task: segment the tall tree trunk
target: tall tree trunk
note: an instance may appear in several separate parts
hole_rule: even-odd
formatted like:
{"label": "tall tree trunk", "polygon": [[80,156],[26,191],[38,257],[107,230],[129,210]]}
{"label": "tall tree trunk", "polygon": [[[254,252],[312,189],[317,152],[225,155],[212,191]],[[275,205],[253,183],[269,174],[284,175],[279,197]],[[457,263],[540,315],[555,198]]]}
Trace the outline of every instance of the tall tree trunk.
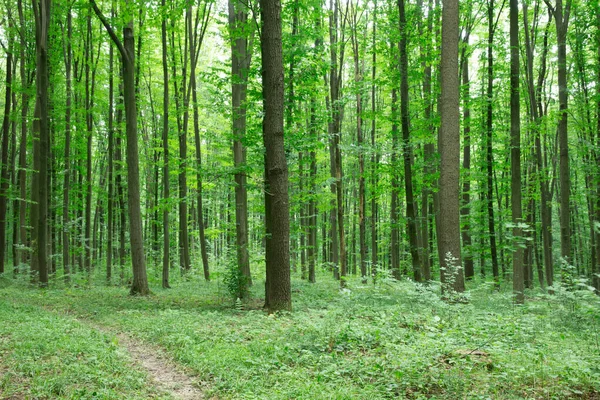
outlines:
{"label": "tall tree trunk", "polygon": [[407,227],[412,265],[415,281],[421,282],[421,263],[417,235],[417,219],[413,189],[412,162],[413,153],[410,138],[408,69],[407,38],[408,33],[406,27],[405,0],[398,0],[399,15],[400,21],[400,41],[399,45],[400,63],[400,76],[401,80],[400,91],[400,103],[401,125],[403,144],[403,156],[404,166]]}
{"label": "tall tree trunk", "polygon": [[367,257],[366,234],[366,212],[365,189],[365,170],[363,128],[363,122],[362,111],[363,107],[362,90],[363,71],[360,66],[360,45],[358,21],[358,4],[352,7],[352,30],[352,42],[356,90],[356,121],[359,173],[358,202],[358,214],[359,236],[360,271],[363,283],[367,282]]}
{"label": "tall tree trunk", "polygon": [[5,269],[6,249],[6,229],[7,195],[9,183],[8,170],[8,162],[10,119],[12,100],[12,87],[13,55],[12,35],[11,31],[13,27],[10,15],[9,16],[9,32],[8,47],[6,53],[5,99],[5,103],[1,134],[1,160],[0,183],[0,275],[4,273]]}
{"label": "tall tree trunk", "polygon": [[84,259],[85,269],[89,276],[91,273],[91,232],[92,184],[92,139],[93,120],[92,107],[91,86],[92,86],[90,73],[92,61],[92,47],[93,49],[92,37],[91,12],[87,17],[87,25],[85,51],[85,111],[87,142],[86,169],[85,196],[85,214],[84,249]]}
{"label": "tall tree trunk", "polygon": [[146,263],[143,244],[140,202],[139,161],[137,130],[137,117],[135,87],[135,45],[132,20],[128,21],[123,30],[124,42],[120,41],[106,19],[98,8],[94,0],[90,0],[95,12],[102,22],[120,52],[123,64],[124,100],[125,108],[127,148],[126,154],[127,168],[128,208],[130,227],[130,243],[132,255],[133,279],[131,290],[131,294],[148,295],[149,291],[146,270]]}
{"label": "tall tree trunk", "polygon": [[[595,228],[595,264],[592,268],[593,278],[593,284],[596,289],[596,293],[600,293],[600,226],[596,225]],[[597,120],[596,139],[596,165],[600,166],[600,86],[597,86],[597,92],[596,115]],[[597,82],[600,82],[600,3],[595,6],[597,31],[596,34],[597,58],[597,67],[596,65]],[[595,213],[594,217],[596,224],[600,224],[600,178],[597,177],[600,175],[597,171],[596,180],[596,194]]]}
{"label": "tall tree trunk", "polygon": [[462,79],[463,109],[463,162],[462,166],[464,173],[462,186],[461,223],[462,252],[465,276],[467,280],[473,279],[474,275],[474,267],[472,249],[471,227],[470,223],[471,203],[470,195],[471,187],[471,109],[470,88],[469,65],[469,39],[474,24],[474,20],[472,16],[472,3],[469,1],[468,6],[467,24],[462,41],[462,45],[460,61],[460,71]]}
{"label": "tall tree trunk", "polygon": [[[114,165],[113,161],[114,153],[114,69],[114,47],[111,43],[109,50],[109,101],[108,124],[108,187],[107,210],[107,240],[106,263],[106,279],[108,284],[111,285],[112,275],[113,239],[114,233],[114,181],[113,175]],[[114,15],[114,10],[112,10],[110,15]]]}
{"label": "tall tree trunk", "polygon": [[494,19],[494,0],[488,0],[488,23],[487,74],[487,98],[486,131],[486,161],[487,183],[487,203],[488,227],[490,238],[490,248],[492,263],[492,270],[495,283],[499,286],[499,267],[497,251],[495,222],[493,200],[493,179],[494,175],[493,164],[493,83],[494,76],[493,51],[493,42],[496,26]]}
{"label": "tall tree trunk", "polygon": [[[163,200],[162,204],[163,232],[163,251],[162,274],[162,288],[170,288],[169,280],[170,262],[170,241],[169,218],[169,208],[168,204],[170,195],[169,178],[169,146],[168,142],[169,136],[169,81],[168,68],[167,45],[167,18],[166,13],[163,16],[161,27],[162,53],[163,81],[163,116],[162,120],[163,124],[162,140],[163,152]],[[165,0],[161,0],[161,5],[164,9],[166,5]]]}
{"label": "tall tree trunk", "polygon": [[[316,118],[316,98],[312,94],[310,102],[310,125],[309,130],[311,138],[311,147],[309,155],[310,162],[309,181],[309,188],[310,194],[308,208],[308,247],[307,251],[308,267],[308,280],[312,283],[316,283],[315,269],[317,254],[317,187],[316,179],[317,171],[317,165],[316,152],[314,147],[318,139],[317,123]],[[316,47],[319,48],[319,43],[316,43]]]}
{"label": "tall tree trunk", "polygon": [[[520,115],[520,104],[519,81],[520,76],[519,53],[519,25],[518,0],[510,0],[510,45],[511,75],[510,82],[511,90],[510,94],[511,116],[511,203],[513,230],[513,240],[520,241],[522,234],[522,211],[521,188],[521,160]],[[516,243],[515,249],[513,253],[513,293],[515,297],[515,302],[520,304],[524,303],[524,293],[523,248],[520,243]]]}
{"label": "tall tree trunk", "polygon": [[[542,92],[546,75],[546,64],[548,49],[548,39],[549,31],[552,21],[552,13],[550,13],[546,27],[544,31],[542,51],[538,76],[537,84],[534,84],[533,70],[534,60],[534,40],[533,36],[536,32],[538,14],[536,9],[530,30],[528,19],[527,3],[523,2],[523,10],[524,30],[527,60],[526,67],[530,108],[529,112],[534,136],[536,179],[539,183],[540,189],[540,205],[542,236],[542,244],[544,257],[544,269],[548,286],[552,286],[553,280],[553,263],[552,246],[551,213],[550,206],[551,198],[544,159],[541,142],[541,118],[543,114]],[[544,282],[542,275],[541,286]]]}
{"label": "tall tree trunk", "polygon": [[[210,280],[208,257],[206,246],[206,242],[204,224],[202,177],[202,159],[200,135],[197,90],[196,73],[197,55],[201,48],[205,32],[208,25],[208,20],[213,3],[204,3],[202,17],[203,21],[201,34],[198,31],[198,24],[192,32],[192,26],[191,17],[188,21],[188,34],[190,38],[190,83],[192,94],[193,109],[194,129],[195,149],[197,176],[197,190],[199,234],[200,246],[204,277],[206,281]],[[197,11],[196,21],[198,21],[200,10]]]}
{"label": "tall tree trunk", "polygon": [[439,140],[439,148],[441,160],[439,199],[440,204],[439,231],[440,235],[438,239],[439,253],[446,257],[439,261],[443,268],[442,281],[448,285],[452,281],[454,291],[459,292],[464,291],[464,278],[461,261],[459,206],[460,139],[459,91],[458,68],[459,13],[458,0],[443,0],[442,23],[441,72],[441,97],[440,101],[441,121]]}
{"label": "tall tree trunk", "polygon": [[288,187],[288,172],[284,149],[283,118],[284,90],[281,21],[281,4],[279,0],[260,0],[260,9],[262,25],[261,40],[264,115],[263,124],[263,139],[265,147],[265,187],[266,259],[265,308],[271,312],[279,310],[291,310],[291,293],[289,251],[289,210]]}
{"label": "tall tree trunk", "polygon": [[399,170],[397,163],[399,147],[398,116],[398,106],[397,91],[395,87],[392,90],[392,102],[391,106],[392,124],[392,148],[391,163],[392,167],[391,178],[391,194],[390,211],[391,237],[390,256],[392,276],[396,279],[400,279],[401,272],[400,269],[400,248],[399,217],[399,193],[400,185]]}
{"label": "tall tree trunk", "polygon": [[247,179],[246,175],[246,148],[244,144],[246,129],[246,96],[248,72],[251,60],[252,37],[244,33],[248,22],[248,9],[243,3],[237,0],[229,0],[229,24],[233,39],[231,44],[232,54],[232,63],[231,67],[232,79],[232,107],[234,141],[233,145],[235,176],[236,244],[238,269],[248,279],[248,284],[252,283],[249,260]]}
{"label": "tall tree trunk", "polygon": [[377,169],[378,159],[375,146],[376,138],[376,86],[375,82],[376,76],[376,71],[377,51],[376,47],[377,27],[377,0],[374,0],[373,19],[372,46],[371,95],[371,146],[372,150],[371,161],[371,225],[371,274],[375,282],[377,273],[378,255],[377,226],[377,216],[378,212],[376,191],[377,193]]}
{"label": "tall tree trunk", "polygon": [[27,244],[26,216],[27,206],[25,201],[27,189],[26,187],[27,151],[27,136],[29,96],[28,92],[29,82],[26,72],[27,65],[26,52],[26,34],[25,36],[26,23],[23,12],[23,7],[22,0],[18,0],[18,11],[21,30],[20,49],[20,78],[22,87],[21,102],[21,131],[19,147],[19,163],[18,182],[19,192],[18,209],[19,244],[23,248],[18,252],[19,256],[19,263],[26,263],[29,254],[23,250]]}
{"label": "tall tree trunk", "polygon": [[556,0],[554,8],[550,3],[549,0],[545,0],[547,4],[554,16],[556,26],[558,53],[557,51],[559,102],[559,118],[557,130],[560,155],[559,182],[560,180],[560,221],[561,255],[566,262],[572,263],[571,228],[569,151],[568,144],[568,105],[567,72],[567,51],[566,47],[568,26],[571,6],[571,0],[566,0],[566,5],[563,6],[563,0]]}
{"label": "tall tree trunk", "polygon": [[[65,121],[64,175],[63,185],[62,232],[63,267],[66,281],[69,282],[71,270],[70,265],[70,233],[69,229],[70,225],[69,210],[70,203],[71,165],[70,155],[71,149],[71,124],[72,102],[72,61],[73,57],[72,50],[72,12],[69,8],[67,15],[67,23],[66,46],[64,60],[65,58],[66,80],[66,98]],[[109,125],[113,122],[109,117]],[[112,86],[112,72],[110,76]]]}
{"label": "tall tree trunk", "polygon": [[35,19],[36,45],[36,80],[37,86],[36,101],[39,106],[39,143],[37,155],[38,162],[37,185],[31,187],[36,194],[34,199],[37,203],[37,221],[33,220],[37,225],[37,234],[33,248],[36,261],[40,285],[43,287],[48,285],[47,246],[47,222],[49,188],[48,179],[49,139],[49,116],[48,93],[49,76],[48,65],[48,31],[51,9],[50,0],[33,0],[33,6]]}
{"label": "tall tree trunk", "polygon": [[[424,144],[424,161],[425,165],[424,169],[425,179],[421,195],[421,240],[423,244],[422,251],[423,280],[427,282],[431,279],[431,255],[430,246],[431,240],[430,229],[432,225],[430,219],[429,209],[430,205],[432,175],[435,171],[434,151],[435,152],[434,144],[429,141]],[[424,117],[428,127],[427,129],[432,138],[435,134],[435,128],[432,121],[432,108],[433,106],[431,88],[432,75],[431,56],[431,39],[422,44],[421,51],[421,66],[423,70],[423,97],[425,105],[424,112]],[[433,16],[434,12],[432,0],[428,0],[428,5],[427,28],[427,37],[431,38],[433,30]]]}

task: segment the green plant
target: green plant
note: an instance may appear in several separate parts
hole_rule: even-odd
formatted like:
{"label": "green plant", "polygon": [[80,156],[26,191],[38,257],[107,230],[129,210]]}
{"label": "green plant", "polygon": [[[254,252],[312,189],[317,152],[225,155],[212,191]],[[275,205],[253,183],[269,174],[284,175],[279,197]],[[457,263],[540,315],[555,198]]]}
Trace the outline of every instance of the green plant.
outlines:
{"label": "green plant", "polygon": [[229,294],[234,301],[247,299],[249,295],[249,279],[242,272],[235,261],[236,260],[231,260],[228,264],[223,277],[223,282]]}

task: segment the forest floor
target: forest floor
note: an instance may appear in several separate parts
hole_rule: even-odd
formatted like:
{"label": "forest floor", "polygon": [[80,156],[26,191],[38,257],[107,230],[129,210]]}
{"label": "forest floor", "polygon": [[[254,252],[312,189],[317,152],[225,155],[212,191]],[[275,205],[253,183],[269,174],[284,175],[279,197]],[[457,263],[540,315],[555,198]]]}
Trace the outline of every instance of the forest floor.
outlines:
{"label": "forest floor", "polygon": [[350,279],[349,290],[339,291],[336,282],[322,275],[318,284],[293,281],[294,311],[268,315],[261,310],[261,284],[252,288],[253,301],[245,303],[231,301],[222,282],[204,282],[194,278],[169,290],[154,288],[151,297],[129,297],[126,287],[77,285],[41,290],[0,277],[0,399],[381,399],[392,398],[427,399],[600,399],[600,300],[586,289],[571,291],[558,289],[552,297],[541,292],[528,292],[526,306],[513,306],[509,292],[497,292],[487,283],[472,284],[465,303],[450,304],[440,299],[438,284],[428,287],[408,282],[382,281],[375,286]]}

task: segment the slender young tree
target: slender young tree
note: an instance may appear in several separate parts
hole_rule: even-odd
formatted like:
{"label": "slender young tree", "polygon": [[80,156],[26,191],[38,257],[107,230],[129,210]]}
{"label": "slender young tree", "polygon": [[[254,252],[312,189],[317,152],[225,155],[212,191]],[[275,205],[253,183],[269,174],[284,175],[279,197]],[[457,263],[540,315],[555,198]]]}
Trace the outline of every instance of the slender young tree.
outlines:
{"label": "slender young tree", "polygon": [[271,312],[279,310],[292,310],[291,292],[289,248],[289,209],[288,186],[288,169],[285,154],[283,128],[284,84],[282,46],[281,7],[281,0],[260,0],[260,9],[262,25],[261,38],[262,75],[264,115],[263,120],[263,139],[265,147],[265,188],[266,262],[265,308]]}
{"label": "slender young tree", "polygon": [[49,189],[48,178],[49,140],[50,135],[48,89],[49,85],[48,54],[48,30],[50,21],[51,5],[50,0],[33,0],[33,6],[35,23],[36,51],[36,83],[37,87],[36,100],[39,122],[39,144],[34,152],[34,160],[37,159],[37,178],[32,186],[34,194],[34,199],[37,203],[35,218],[31,221],[36,224],[37,230],[34,237],[34,257],[41,287],[48,286],[47,234],[48,230],[48,203]]}
{"label": "slender young tree", "polygon": [[166,0],[161,0],[161,5],[163,8],[163,15],[161,25],[162,58],[163,76],[163,115],[162,119],[163,125],[162,139],[163,151],[163,199],[162,210],[163,232],[163,249],[162,272],[162,288],[170,288],[169,280],[170,262],[170,240],[169,217],[169,208],[168,204],[170,196],[169,171],[169,147],[168,143],[169,137],[169,81],[168,66],[167,43],[167,23]]}
{"label": "slender young tree", "polygon": [[[140,199],[139,161],[137,129],[137,111],[135,89],[135,45],[132,19],[127,22],[123,30],[123,43],[117,36],[113,29],[96,4],[94,0],[90,1],[94,11],[103,24],[112,40],[118,49],[121,56],[123,67],[124,100],[126,124],[126,135],[127,143],[126,150],[129,222],[130,226],[130,243],[132,256],[133,278],[130,294],[137,295],[149,295],[149,290],[146,269],[146,263],[143,244]],[[131,6],[131,0],[126,0],[126,6]]]}
{"label": "slender young tree", "polygon": [[[520,104],[519,81],[520,77],[519,52],[519,23],[518,0],[510,0],[510,54],[511,72],[510,85],[511,89],[510,93],[511,119],[511,200],[513,231],[513,237],[518,241],[522,235],[522,227],[521,169]],[[520,304],[524,303],[524,279],[523,260],[524,254],[522,244],[517,242],[513,255],[513,291],[515,298],[515,302]]]}
{"label": "slender young tree", "polygon": [[10,122],[10,118],[12,102],[12,86],[13,56],[12,31],[12,17],[9,10],[9,38],[6,50],[6,65],[5,88],[5,97],[4,112],[1,133],[1,157],[0,180],[0,274],[3,274],[5,270],[6,236],[6,225],[7,201],[8,203],[7,194],[9,185],[8,168],[8,149]]}
{"label": "slender young tree", "polygon": [[405,6],[405,0],[398,0],[400,35],[399,49],[400,61],[400,77],[401,81],[400,90],[400,106],[403,154],[406,207],[407,228],[409,240],[409,247],[411,256],[413,272],[415,281],[419,282],[422,280],[421,275],[421,263],[417,235],[417,218],[415,204],[413,185],[412,160],[413,156],[412,147],[410,136],[409,101],[408,68],[407,39],[408,33]]}
{"label": "slender young tree", "polygon": [[[71,135],[72,95],[72,67],[73,63],[72,44],[72,11],[70,8],[67,12],[65,49],[64,54],[64,58],[66,74],[66,96],[65,119],[65,132],[64,165],[63,196],[62,236],[63,264],[65,278],[68,282],[70,273],[70,240],[69,229],[70,221],[69,214],[70,210],[69,198],[70,200],[71,170],[71,161],[70,157],[71,149]],[[109,125],[113,119],[109,117]],[[111,83],[112,85],[112,74],[110,74]],[[107,267],[107,273],[111,270]],[[64,30],[62,35],[65,36]]]}
{"label": "slender young tree", "polygon": [[231,61],[233,133],[234,137],[233,150],[235,173],[235,183],[236,244],[238,268],[247,279],[249,284],[252,283],[249,260],[248,214],[246,148],[244,142],[246,131],[247,88],[248,72],[250,66],[253,34],[247,35],[246,30],[249,23],[248,18],[248,7],[238,0],[229,0],[229,25],[231,40],[232,57]]}
{"label": "slender young tree", "polygon": [[549,0],[545,0],[550,11],[554,16],[556,29],[558,53],[557,55],[559,100],[559,118],[557,130],[558,134],[559,154],[560,166],[559,171],[560,193],[560,221],[561,255],[566,262],[572,263],[571,226],[570,181],[569,153],[568,138],[568,117],[567,46],[567,36],[572,0],[566,0],[565,5],[562,0],[556,0],[554,7]]}
{"label": "slender young tree", "polygon": [[[204,2],[200,10],[196,10],[195,26],[193,31],[192,26],[191,17],[188,21],[188,34],[190,42],[189,46],[190,52],[190,87],[192,98],[196,166],[197,186],[197,196],[198,220],[200,247],[204,277],[206,281],[210,280],[208,257],[205,238],[202,175],[202,150],[200,136],[199,117],[197,87],[196,70],[199,52],[202,46],[212,9],[212,2]],[[200,32],[198,29],[198,21],[202,22]]]}

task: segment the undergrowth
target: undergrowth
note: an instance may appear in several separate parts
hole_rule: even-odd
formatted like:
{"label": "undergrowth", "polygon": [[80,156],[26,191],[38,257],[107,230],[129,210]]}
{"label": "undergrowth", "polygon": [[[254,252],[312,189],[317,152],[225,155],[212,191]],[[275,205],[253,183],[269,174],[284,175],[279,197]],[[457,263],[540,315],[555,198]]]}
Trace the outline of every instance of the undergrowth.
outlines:
{"label": "undergrowth", "polygon": [[[227,289],[219,282],[205,282],[192,278],[170,290],[153,288],[153,295],[145,298],[127,296],[127,289],[116,287],[71,287],[41,291],[14,285],[0,290],[0,310],[4,310],[3,318],[15,308],[27,309],[37,319],[43,316],[50,319],[46,326],[61,325],[74,316],[130,333],[142,341],[158,344],[207,383],[207,397],[242,399],[382,399],[390,398],[432,399],[538,399],[595,398],[600,391],[600,346],[599,342],[600,306],[597,297],[588,291],[556,287],[552,296],[539,292],[529,292],[525,306],[513,305],[511,292],[494,290],[493,286],[483,283],[468,292],[464,303],[451,303],[441,300],[439,284],[424,285],[381,278],[376,286],[349,279],[347,290],[339,291],[337,282],[319,275],[319,284],[293,281],[294,311],[268,315],[261,310],[262,283],[256,283],[243,307],[233,307]],[[73,335],[50,333],[48,338],[18,337],[24,343],[54,342],[45,351],[48,357],[35,359],[30,363],[45,365],[57,352],[56,345],[71,349]],[[12,348],[4,342],[14,337],[21,329],[6,328],[4,323],[0,335],[0,348]],[[102,336],[85,330],[85,336],[99,339],[98,358],[110,350],[110,343],[102,342]],[[19,372],[23,387],[33,385],[34,375]],[[3,359],[2,365],[14,374],[12,364]],[[11,357],[22,357],[22,351],[15,347]],[[144,397],[124,393],[121,398]],[[120,368],[118,363],[100,369]],[[76,383],[76,388],[89,387],[84,383]],[[67,384],[63,390],[74,391]]]}

